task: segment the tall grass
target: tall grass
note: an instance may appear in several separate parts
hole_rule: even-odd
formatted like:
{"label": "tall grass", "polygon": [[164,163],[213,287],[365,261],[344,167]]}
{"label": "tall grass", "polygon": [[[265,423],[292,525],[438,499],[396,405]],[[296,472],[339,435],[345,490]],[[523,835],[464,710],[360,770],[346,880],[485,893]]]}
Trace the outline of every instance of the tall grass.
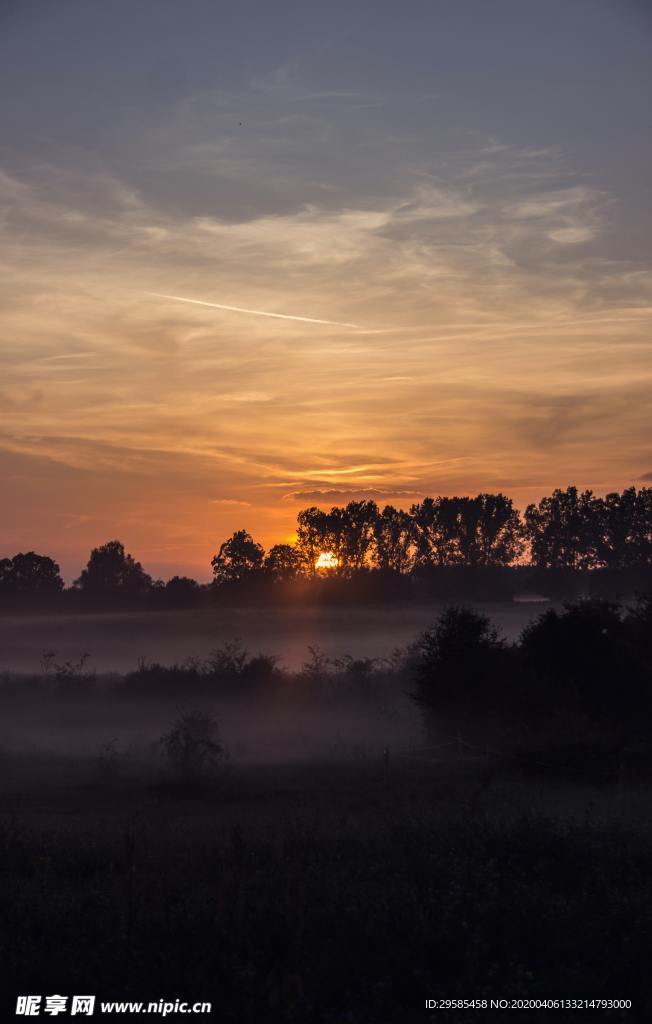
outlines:
{"label": "tall grass", "polygon": [[364,1022],[418,1020],[426,997],[566,996],[632,998],[640,1020],[652,1011],[648,980],[648,952],[652,942],[651,835],[647,829],[594,817],[551,817],[507,803],[495,807],[473,805],[460,783],[436,781],[431,774],[397,778],[383,785],[349,767],[345,773],[305,776],[297,769],[284,778],[260,773],[253,784],[220,796],[201,789],[194,798],[158,790],[106,805],[88,791],[62,806],[4,820],[0,828],[0,970],[8,1002],[19,992],[94,992],[106,999],[180,997],[212,999],[220,1019],[234,1021]]}

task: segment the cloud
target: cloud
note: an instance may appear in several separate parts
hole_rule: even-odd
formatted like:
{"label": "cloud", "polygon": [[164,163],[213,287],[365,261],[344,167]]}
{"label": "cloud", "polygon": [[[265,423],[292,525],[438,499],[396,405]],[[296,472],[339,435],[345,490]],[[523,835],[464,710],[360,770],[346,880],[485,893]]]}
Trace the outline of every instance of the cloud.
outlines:
{"label": "cloud", "polygon": [[209,500],[211,504],[239,507],[251,507],[251,503],[249,502],[236,499],[226,498],[214,498]]}
{"label": "cloud", "polygon": [[311,501],[328,503],[343,502],[358,500],[372,499],[376,500],[407,497],[415,498],[421,495],[421,490],[384,489],[372,488],[365,489],[337,489],[294,491],[283,495],[284,500],[301,501]]}
{"label": "cloud", "polygon": [[548,237],[552,240],[564,244],[575,244],[589,241],[593,238],[595,234],[594,230],[588,227],[572,227],[560,228],[549,232]]}
{"label": "cloud", "polygon": [[207,307],[234,312],[286,320],[299,321],[306,323],[353,328],[357,328],[359,325],[323,319],[317,319],[305,316],[249,309],[212,302],[199,300],[177,296],[154,293],[149,293],[155,297]]}
{"label": "cloud", "polygon": [[0,169],[0,201],[6,202],[28,197],[30,190],[28,185]]}
{"label": "cloud", "polygon": [[511,218],[522,219],[548,218],[593,202],[601,195],[597,190],[584,186],[576,186],[569,188],[560,188],[554,191],[536,193],[529,197],[516,202],[506,208],[506,212]]}
{"label": "cloud", "polygon": [[469,201],[452,188],[445,188],[432,185],[423,185],[416,188],[412,197],[408,200],[398,205],[392,212],[393,220],[412,222],[466,217],[478,211],[478,204]]}
{"label": "cloud", "polygon": [[[98,515],[109,535],[127,518],[135,540],[146,546],[210,546],[237,522],[239,508],[254,507],[256,531],[265,543],[285,534],[293,502],[332,504],[367,497],[396,502],[448,490],[471,492],[516,484],[525,501],[583,470],[588,483],[614,488],[648,458],[652,411],[646,394],[652,383],[648,340],[652,301],[652,278],[643,262],[610,249],[609,224],[619,213],[604,190],[569,172],[559,154],[471,144],[436,164],[377,137],[364,121],[358,146],[348,146],[350,126],[334,123],[324,112],[328,98],[270,114],[263,100],[246,139],[224,130],[233,110],[211,97],[142,148],[152,166],[123,163],[119,179],[94,168],[12,165],[0,179],[5,242],[2,257],[2,393],[10,461],[30,523],[52,521],[46,502],[36,503],[26,480],[36,459],[42,480],[57,481],[57,512],[84,517],[87,539]],[[201,306],[215,297],[255,315]],[[191,302],[145,300],[144,292],[196,298]],[[321,158],[326,151],[339,154],[332,175]],[[339,324],[367,325],[355,333]]]}

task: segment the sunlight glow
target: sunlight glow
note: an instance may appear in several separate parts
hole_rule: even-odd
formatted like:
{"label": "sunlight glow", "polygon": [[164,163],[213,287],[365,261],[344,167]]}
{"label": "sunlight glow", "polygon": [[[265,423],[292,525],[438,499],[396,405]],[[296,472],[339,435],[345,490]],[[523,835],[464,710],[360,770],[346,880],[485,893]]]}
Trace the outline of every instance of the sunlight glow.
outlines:
{"label": "sunlight glow", "polygon": [[331,552],[322,552],[319,556],[315,564],[316,569],[321,570],[327,570],[337,568],[338,564],[338,558]]}

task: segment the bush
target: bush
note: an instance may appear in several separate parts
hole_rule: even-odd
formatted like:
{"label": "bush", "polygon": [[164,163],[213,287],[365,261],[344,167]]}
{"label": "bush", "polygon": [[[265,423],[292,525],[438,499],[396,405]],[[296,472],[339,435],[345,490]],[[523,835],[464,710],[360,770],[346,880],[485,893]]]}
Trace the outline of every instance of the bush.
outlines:
{"label": "bush", "polygon": [[598,717],[636,714],[644,709],[646,699],[644,681],[619,605],[601,598],[589,598],[564,605],[563,610],[549,609],[522,631],[520,646],[524,667],[532,683],[531,690],[533,701],[550,711],[561,707],[589,713]]}
{"label": "bush", "polygon": [[508,665],[509,649],[487,617],[469,608],[451,607],[443,611],[433,628],[423,633],[410,653],[418,689],[414,695],[418,703],[427,708],[451,706],[467,709],[494,703],[498,700],[501,685],[505,683]]}
{"label": "bush", "polygon": [[223,644],[212,652],[204,668],[206,677],[216,681],[221,689],[231,690],[238,695],[251,691],[252,687],[271,681],[276,673],[276,664],[277,660],[274,656],[261,654],[251,657],[239,638]]}
{"label": "bush", "polygon": [[219,739],[217,723],[212,715],[198,709],[181,713],[168,733],[161,737],[160,742],[164,758],[178,780],[184,782],[196,782],[210,773],[224,756],[224,749]]}

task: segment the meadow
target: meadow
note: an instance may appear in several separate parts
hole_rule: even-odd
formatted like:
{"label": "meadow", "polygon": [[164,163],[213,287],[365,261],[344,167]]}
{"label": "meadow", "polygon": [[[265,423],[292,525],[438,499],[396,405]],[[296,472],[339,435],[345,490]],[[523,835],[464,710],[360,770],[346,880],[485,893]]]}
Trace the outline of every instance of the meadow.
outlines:
{"label": "meadow", "polygon": [[[43,653],[37,672],[6,671],[0,678],[0,985],[8,1014],[21,992],[95,993],[101,1000],[208,1000],[215,1019],[236,1022],[391,1024],[427,1020],[426,999],[631,999],[633,1008],[600,1011],[609,1020],[646,1019],[650,1013],[648,952],[652,942],[649,703],[649,601],[626,610],[605,602],[585,602],[543,615],[514,645],[500,639],[484,617],[467,609],[445,610],[421,639],[388,658],[328,657],[314,647],[295,670],[229,640],[201,658],[170,664],[142,661],[127,672],[95,672],[88,663]],[[538,1019],[545,1010],[492,1010],[493,1019]],[[447,1009],[450,1021],[475,1021],[483,1010]]]}
{"label": "meadow", "polygon": [[[67,763],[39,781],[36,768],[2,796],[0,903],[3,935],[1,963],[8,1012],[17,992],[93,992],[103,999],[207,999],[213,1003],[214,1019],[233,1021],[371,1022],[382,1024],[428,1020],[425,998],[631,998],[638,1020],[650,1013],[648,953],[651,940],[649,790],[534,779],[502,767],[488,778],[485,766],[470,761],[395,759],[387,770],[381,758],[233,768],[219,781],[189,790],[161,782],[79,781],[93,766]],[[448,1011],[450,1020],[476,1020],[481,1012]],[[510,1012],[504,1019],[539,1019],[539,1012]],[[615,1011],[599,1017],[633,1020],[632,1011]]]}

